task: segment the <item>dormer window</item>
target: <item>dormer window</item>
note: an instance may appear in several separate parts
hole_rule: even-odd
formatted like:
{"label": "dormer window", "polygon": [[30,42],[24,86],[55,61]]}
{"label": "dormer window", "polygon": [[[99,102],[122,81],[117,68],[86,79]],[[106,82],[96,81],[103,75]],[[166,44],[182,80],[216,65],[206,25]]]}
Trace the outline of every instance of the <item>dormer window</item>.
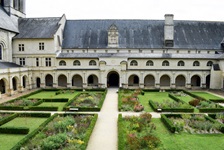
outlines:
{"label": "dormer window", "polygon": [[119,42],[118,44],[119,35],[117,26],[114,24],[113,24],[109,27],[108,32],[108,47],[118,47],[118,46]]}

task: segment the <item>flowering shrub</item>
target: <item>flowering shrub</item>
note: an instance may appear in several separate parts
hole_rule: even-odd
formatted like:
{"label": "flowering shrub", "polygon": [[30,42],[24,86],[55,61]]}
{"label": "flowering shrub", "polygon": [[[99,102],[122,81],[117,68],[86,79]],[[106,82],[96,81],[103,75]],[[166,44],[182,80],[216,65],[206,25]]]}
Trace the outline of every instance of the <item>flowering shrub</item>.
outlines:
{"label": "flowering shrub", "polygon": [[122,104],[121,105],[119,109],[122,111],[131,111],[140,112],[144,110],[144,106],[142,106],[138,100],[138,95],[142,93],[143,92],[139,89],[135,90],[133,93],[133,91],[123,90],[119,93],[121,94],[120,100]]}
{"label": "flowering shrub", "polygon": [[125,150],[131,150],[150,149],[157,149],[159,146],[161,142],[159,138],[157,138],[153,133],[155,129],[156,131],[156,127],[151,121],[152,115],[148,113],[143,113],[138,117],[134,116],[128,117],[124,117],[123,120],[124,132]]}

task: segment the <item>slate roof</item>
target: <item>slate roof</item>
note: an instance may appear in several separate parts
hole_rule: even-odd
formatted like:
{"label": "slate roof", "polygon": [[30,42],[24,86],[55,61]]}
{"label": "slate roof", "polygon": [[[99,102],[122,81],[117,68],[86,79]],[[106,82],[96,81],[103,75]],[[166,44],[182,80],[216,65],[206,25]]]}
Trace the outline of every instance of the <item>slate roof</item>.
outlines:
{"label": "slate roof", "polygon": [[51,18],[23,18],[19,19],[19,34],[13,38],[16,39],[28,39],[37,38],[35,39],[42,38],[53,38],[53,37],[55,33],[58,29],[60,25],[59,22],[61,18],[59,17],[53,17]]}
{"label": "slate roof", "polygon": [[[119,48],[153,48],[155,49],[160,48],[164,48],[164,20],[67,20],[64,32],[63,49],[86,48],[107,48],[107,32],[109,27],[114,24],[118,27],[119,33]],[[181,49],[207,49],[222,50],[221,43],[224,37],[224,22],[217,22],[195,21],[178,21],[174,20],[174,48]]]}
{"label": "slate roof", "polygon": [[0,7],[0,28],[6,30],[11,31],[16,33],[20,32],[18,30],[18,28],[16,20],[14,20],[11,18],[10,17],[1,5]]}
{"label": "slate roof", "polygon": [[146,53],[135,53],[137,54],[131,53],[61,53],[56,57],[59,58],[64,58],[62,59],[71,58],[114,58],[112,57],[117,58],[137,58],[154,59],[160,58],[167,59],[171,59],[169,58],[176,59],[220,59],[220,55],[216,54],[172,54],[168,53],[162,54],[152,53],[154,54],[149,53],[145,54]]}
{"label": "slate roof", "polygon": [[0,69],[14,68],[23,67],[21,66],[11,62],[1,62],[0,60]]}

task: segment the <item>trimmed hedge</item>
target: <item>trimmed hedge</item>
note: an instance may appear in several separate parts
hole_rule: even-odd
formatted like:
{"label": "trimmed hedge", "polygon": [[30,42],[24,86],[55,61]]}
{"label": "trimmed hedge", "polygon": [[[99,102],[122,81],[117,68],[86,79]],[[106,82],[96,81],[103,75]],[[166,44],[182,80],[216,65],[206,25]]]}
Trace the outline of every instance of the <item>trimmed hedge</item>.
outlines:
{"label": "trimmed hedge", "polygon": [[29,132],[29,128],[25,127],[0,127],[0,133],[5,134],[28,134]]}
{"label": "trimmed hedge", "polygon": [[47,118],[51,116],[51,114],[49,113],[18,113],[18,117],[30,117],[43,118]]}
{"label": "trimmed hedge", "polygon": [[204,113],[213,113],[220,112],[224,112],[224,108],[199,108],[199,112]]}
{"label": "trimmed hedge", "polygon": [[28,108],[30,109],[28,110],[37,111],[58,111],[58,107],[43,107],[33,106]]}
{"label": "trimmed hedge", "polygon": [[169,97],[177,102],[185,103],[186,102],[182,100],[173,95],[174,94],[169,93],[168,95]]}
{"label": "trimmed hedge", "polygon": [[48,99],[46,98],[41,100],[43,100],[43,102],[68,102],[69,99],[67,98],[50,98]]}
{"label": "trimmed hedge", "polygon": [[161,119],[163,123],[164,123],[167,128],[167,130],[168,128],[170,132],[175,133],[176,129],[176,128],[173,124],[169,119],[170,118],[166,118],[168,117],[164,114],[161,114]]}
{"label": "trimmed hedge", "polygon": [[183,92],[189,95],[194,98],[201,100],[203,100],[208,101],[206,99],[192,93],[185,90],[182,90]]}
{"label": "trimmed hedge", "polygon": [[122,120],[123,122],[122,115],[123,114],[119,114],[118,117],[118,150],[123,150],[125,148],[124,137],[124,130],[123,124]]}
{"label": "trimmed hedge", "polygon": [[87,148],[88,142],[92,133],[95,126],[96,122],[98,118],[98,114],[95,114],[93,119],[90,124],[85,134],[85,137],[83,141],[84,141],[85,149]]}
{"label": "trimmed hedge", "polygon": [[[219,130],[223,133],[224,133],[224,124],[221,123],[215,120],[216,119],[215,115],[216,116],[214,113],[215,116],[211,117],[210,115],[212,114],[207,115],[209,116],[205,116],[206,119],[214,123],[220,124],[220,126]],[[214,118],[213,119],[213,117],[214,117]]]}
{"label": "trimmed hedge", "polygon": [[224,99],[208,99],[211,101],[217,103],[224,103]]}
{"label": "trimmed hedge", "polygon": [[17,117],[18,117],[18,114],[13,114],[5,118],[0,121],[0,126],[12,120]]}
{"label": "trimmed hedge", "polygon": [[151,106],[154,111],[158,112],[158,110],[156,109],[158,109],[154,102],[151,100],[149,100],[149,105]]}
{"label": "trimmed hedge", "polygon": [[55,114],[50,117],[44,122],[36,129],[32,132],[27,135],[14,146],[11,150],[20,150],[20,149],[28,140],[32,138],[37,134],[40,132],[38,131],[40,131],[51,121],[57,116],[59,115],[57,114]]}

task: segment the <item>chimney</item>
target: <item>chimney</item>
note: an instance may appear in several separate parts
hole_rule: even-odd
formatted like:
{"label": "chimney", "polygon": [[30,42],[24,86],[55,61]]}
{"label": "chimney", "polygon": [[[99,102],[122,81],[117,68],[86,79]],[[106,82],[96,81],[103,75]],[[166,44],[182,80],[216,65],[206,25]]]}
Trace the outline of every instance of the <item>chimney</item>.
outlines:
{"label": "chimney", "polygon": [[174,24],[173,19],[174,15],[172,14],[165,14],[165,19],[164,34],[164,46],[167,47],[173,47],[174,45]]}

